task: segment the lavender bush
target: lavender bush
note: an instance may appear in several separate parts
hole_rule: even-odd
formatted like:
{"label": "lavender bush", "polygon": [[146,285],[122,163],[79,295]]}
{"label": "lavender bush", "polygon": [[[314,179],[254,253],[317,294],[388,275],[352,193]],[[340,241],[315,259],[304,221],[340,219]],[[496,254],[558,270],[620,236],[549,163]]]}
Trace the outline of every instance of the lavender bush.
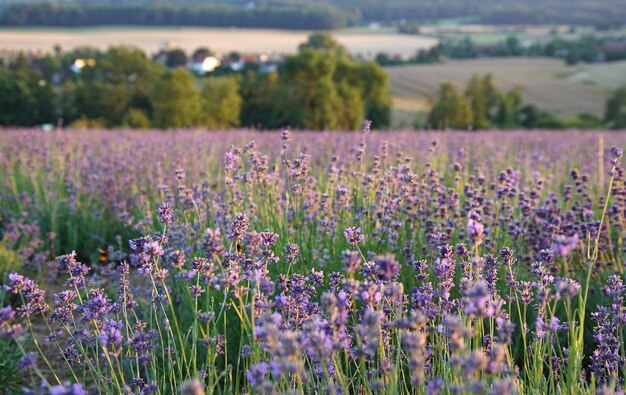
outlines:
{"label": "lavender bush", "polygon": [[377,394],[418,393],[622,393],[625,370],[624,332],[626,287],[623,281],[626,194],[622,161],[624,133],[547,133],[543,132],[414,134],[406,132],[372,133],[366,123],[362,134],[233,132],[209,134],[189,131],[170,133],[91,132],[87,133],[6,131],[0,146],[0,167],[6,176],[0,182],[0,248],[23,269],[5,268],[5,303],[0,312],[0,332],[17,343],[22,355],[18,365],[30,376],[23,392],[56,394],[349,393]]}

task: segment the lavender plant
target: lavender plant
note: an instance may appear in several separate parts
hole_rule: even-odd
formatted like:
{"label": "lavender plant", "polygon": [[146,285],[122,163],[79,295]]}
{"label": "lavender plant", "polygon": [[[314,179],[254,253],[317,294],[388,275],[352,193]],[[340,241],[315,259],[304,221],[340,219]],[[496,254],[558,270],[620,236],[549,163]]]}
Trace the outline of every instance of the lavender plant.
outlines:
{"label": "lavender plant", "polygon": [[[11,297],[0,311],[0,332],[20,345],[20,366],[31,374],[27,392],[60,394],[347,393],[616,393],[624,390],[624,272],[626,199],[621,147],[606,149],[593,134],[523,134],[510,133],[496,148],[489,133],[429,135],[372,133],[367,122],[360,135],[291,133],[271,134],[178,132],[172,135],[113,132],[78,135],[56,132],[43,136],[39,146],[26,139],[35,132],[8,132],[0,166],[9,174],[0,185],[2,241],[24,258],[24,271],[8,273],[4,288]],[[605,165],[592,147],[597,147],[608,159]],[[624,134],[606,135],[617,143]]]}

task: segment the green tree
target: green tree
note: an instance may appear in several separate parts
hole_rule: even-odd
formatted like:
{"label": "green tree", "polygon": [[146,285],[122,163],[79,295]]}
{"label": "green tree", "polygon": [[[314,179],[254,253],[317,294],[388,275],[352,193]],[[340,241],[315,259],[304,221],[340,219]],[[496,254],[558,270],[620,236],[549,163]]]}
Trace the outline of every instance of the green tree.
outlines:
{"label": "green tree", "polygon": [[344,81],[336,85],[339,105],[336,110],[337,114],[337,128],[344,130],[358,130],[362,124],[365,116],[364,107],[361,93],[358,88],[350,85],[345,81]]}
{"label": "green tree", "polygon": [[279,70],[279,81],[272,100],[276,100],[271,123],[275,125],[289,125],[296,128],[307,128],[319,130],[328,129],[337,129],[340,125],[337,110],[342,105],[333,78],[336,66],[335,57],[327,53],[307,49],[303,49],[299,54],[288,58]]}
{"label": "green tree", "polygon": [[509,35],[506,40],[506,44],[507,54],[510,56],[518,56],[522,55],[523,51],[523,49],[521,45],[520,40],[516,35]]}
{"label": "green tree", "polygon": [[201,61],[207,57],[212,56],[214,55],[213,51],[212,51],[206,47],[198,47],[194,52],[192,56],[192,59],[197,61]]}
{"label": "green tree", "polygon": [[559,129],[564,127],[563,122],[550,112],[540,111],[535,105],[529,104],[521,107],[519,114],[519,123],[526,128],[533,129]]}
{"label": "green tree", "polygon": [[134,108],[130,108],[123,118],[122,126],[134,129],[144,129],[149,128],[150,124],[150,120],[143,110]]}
{"label": "green tree", "polygon": [[184,50],[180,49],[173,49],[168,52],[166,56],[166,65],[171,68],[175,68],[185,66],[188,60],[188,58]]}
{"label": "green tree", "polygon": [[243,102],[242,98],[239,94],[239,83],[237,78],[230,77],[207,78],[201,93],[202,109],[204,118],[203,123],[208,129],[227,128],[234,127],[240,125],[240,118]]}
{"label": "green tree", "polygon": [[146,57],[142,50],[134,47],[124,46],[110,47],[106,53],[94,55],[95,61],[94,66],[85,67],[78,76],[74,94],[74,105],[77,113],[73,116],[67,116],[70,120],[79,117],[85,117],[89,119],[102,119],[109,127],[121,125],[126,114],[130,108],[136,108],[147,114],[151,111],[148,96],[163,72],[163,68]]}
{"label": "green tree", "polygon": [[608,126],[614,129],[619,129],[626,128],[626,87],[621,87],[613,92],[606,103],[604,119]]}
{"label": "green tree", "polygon": [[287,125],[298,128],[355,130],[359,128],[364,118],[371,120],[373,127],[384,127],[390,125],[391,111],[391,99],[389,93],[389,78],[382,68],[374,62],[357,62],[350,59],[344,49],[328,33],[317,33],[310,36],[308,41],[301,46],[298,55],[289,57],[279,69],[277,78],[272,74],[264,76],[251,70],[244,72],[240,91],[244,101],[241,118],[243,125],[268,128],[275,128]]}
{"label": "green tree", "polygon": [[460,94],[453,84],[447,82],[442,84],[441,83],[438,99],[431,110],[428,116],[428,123],[432,128],[439,129],[453,128],[454,129],[465,129],[469,127],[473,124],[473,116],[471,106],[468,100]]}
{"label": "green tree", "polygon": [[504,94],[500,94],[498,97],[497,111],[494,122],[498,127],[505,128],[514,128],[519,126],[520,122],[520,110],[522,103],[521,90],[520,88],[516,88]]}
{"label": "green tree", "polygon": [[310,35],[307,41],[299,46],[300,51],[307,49],[325,52],[337,56],[347,56],[348,54],[346,48],[337,41],[330,33],[324,32],[318,32]]}
{"label": "green tree", "polygon": [[[379,65],[373,62],[355,62],[348,58],[337,58],[337,64],[333,79],[338,87],[345,83],[346,84],[357,89],[360,96],[359,105],[363,107],[362,109],[356,109],[353,105],[351,109],[347,110],[353,113],[357,112],[363,115],[364,119],[372,120],[372,127],[378,128],[389,126],[391,115],[391,103],[389,83],[389,77]],[[362,118],[355,127],[360,127]]]}
{"label": "green tree", "polygon": [[23,114],[28,110],[27,103],[27,99],[24,94],[19,82],[14,77],[10,71],[6,70],[0,70],[0,125],[9,126],[19,125],[23,119]]}
{"label": "green tree", "polygon": [[285,125],[277,125],[273,124],[272,115],[274,111],[275,103],[272,98],[277,87],[278,73],[272,73],[262,74],[252,70],[247,70],[242,77],[240,85],[240,94],[243,100],[240,118],[241,118],[241,125],[260,129],[265,128],[277,128]]}
{"label": "green tree", "polygon": [[55,100],[51,84],[38,73],[25,66],[13,71],[6,69],[0,70],[0,124],[7,126],[31,126],[54,122],[55,118],[55,110],[54,106]]}
{"label": "green tree", "polygon": [[472,108],[473,120],[473,125],[474,129],[485,129],[489,127],[494,105],[496,105],[498,92],[493,83],[492,76],[489,73],[482,78],[475,74],[470,80],[466,86],[465,92],[465,96],[469,101]]}
{"label": "green tree", "polygon": [[153,109],[153,125],[160,128],[174,128],[196,126],[201,123],[202,113],[200,101],[200,94],[195,85],[195,79],[192,74],[184,70],[173,70],[162,75],[151,94],[149,99]]}
{"label": "green tree", "polygon": [[365,118],[372,122],[372,127],[378,128],[390,126],[391,120],[391,101],[389,76],[380,66],[373,62],[368,62],[364,63],[360,63],[357,68],[360,79],[361,92],[364,104]]}

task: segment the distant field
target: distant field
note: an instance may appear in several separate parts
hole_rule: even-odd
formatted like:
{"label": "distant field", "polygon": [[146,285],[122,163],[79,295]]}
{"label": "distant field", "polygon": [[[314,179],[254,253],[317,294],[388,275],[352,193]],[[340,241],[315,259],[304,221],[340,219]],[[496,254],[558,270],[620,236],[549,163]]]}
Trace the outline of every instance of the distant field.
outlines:
{"label": "distant field", "polygon": [[575,67],[575,71],[570,74],[565,76],[566,79],[588,85],[593,85],[601,88],[610,90],[623,85],[626,85],[626,61],[615,62]]}
{"label": "distant field", "polygon": [[626,84],[626,62],[568,67],[562,61],[553,59],[531,59],[509,58],[507,59],[477,59],[461,61],[449,61],[444,64],[399,66],[387,67],[386,71],[390,74],[392,94],[394,98],[394,107],[401,110],[419,112],[435,98],[439,86],[442,82],[449,81],[462,88],[472,75],[491,73],[498,88],[508,90],[520,85],[523,89],[523,97],[526,102],[534,104],[542,109],[553,112],[560,116],[569,116],[584,112],[602,113],[610,89]]}
{"label": "distant field", "polygon": [[420,27],[421,34],[444,40],[459,41],[469,38],[477,45],[490,45],[505,41],[510,36],[514,36],[524,43],[545,43],[554,40],[556,37],[567,40],[575,40],[584,35],[588,35],[592,34],[598,37],[609,36],[621,36],[625,34],[624,29],[605,31],[600,31],[591,26],[577,26],[572,28],[564,25],[500,25],[478,24],[464,24],[460,25],[450,24],[428,25]]}
{"label": "distant field", "polygon": [[[66,49],[84,46],[92,46],[102,49],[115,44],[130,44],[140,47],[149,52],[154,52],[166,45],[182,48],[190,52],[201,46],[206,46],[219,53],[234,51],[260,53],[291,53],[296,51],[299,44],[305,41],[310,32],[254,29],[169,28],[135,28],[127,27],[111,28],[58,29],[0,29],[0,48],[5,49],[50,51],[57,44]],[[386,30],[367,30],[353,31],[348,29],[335,32],[336,37],[352,54],[373,57],[380,50],[403,56],[410,56],[420,49],[429,48],[437,43],[437,38],[397,34]]]}

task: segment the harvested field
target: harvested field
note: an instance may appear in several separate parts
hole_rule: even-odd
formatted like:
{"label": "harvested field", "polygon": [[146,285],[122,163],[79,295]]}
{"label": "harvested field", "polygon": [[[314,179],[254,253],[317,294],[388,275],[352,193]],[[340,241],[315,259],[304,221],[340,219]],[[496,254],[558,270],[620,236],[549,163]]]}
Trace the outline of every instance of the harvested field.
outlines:
{"label": "harvested field", "polygon": [[[553,112],[559,116],[571,116],[583,112],[602,113],[610,88],[626,83],[626,73],[619,72],[625,65],[614,64],[567,67],[562,61],[553,59],[503,58],[501,59],[476,59],[461,61],[450,61],[443,64],[387,67],[386,69],[390,76],[392,93],[396,100],[411,100],[428,101],[435,98],[439,85],[446,81],[451,81],[461,89],[474,74],[483,75],[489,73],[493,75],[496,86],[504,91],[518,86],[522,86],[524,101],[535,105],[544,110]],[[589,74],[589,78],[599,83],[591,83],[571,77],[586,70]]]}
{"label": "harvested field", "polygon": [[[0,29],[0,40],[2,49],[51,51],[55,45],[62,44],[63,50],[84,46],[91,46],[104,49],[111,45],[124,44],[137,46],[148,52],[154,52],[165,46],[178,47],[190,52],[201,46],[206,46],[218,53],[234,51],[260,53],[291,53],[296,51],[299,44],[305,41],[310,32],[306,31],[286,31],[257,29],[172,28],[168,27],[158,28],[107,27],[103,28],[65,29]],[[422,48],[429,48],[437,43],[437,38],[403,35],[386,31],[358,31],[344,30],[334,33],[337,38],[351,53],[366,56],[373,56],[381,50],[404,56],[409,56]]]}

